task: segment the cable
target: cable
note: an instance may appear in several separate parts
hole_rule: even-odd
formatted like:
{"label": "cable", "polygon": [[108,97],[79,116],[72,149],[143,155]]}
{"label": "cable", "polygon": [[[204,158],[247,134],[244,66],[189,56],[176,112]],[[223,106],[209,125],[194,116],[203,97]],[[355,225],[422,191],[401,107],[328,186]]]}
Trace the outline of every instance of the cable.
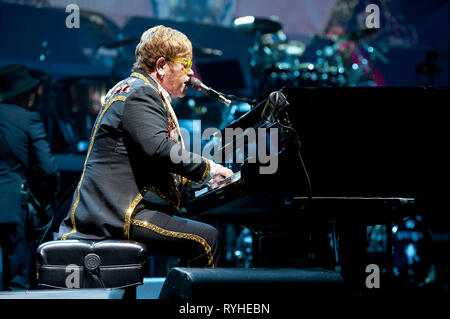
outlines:
{"label": "cable", "polygon": [[300,151],[301,143],[296,130],[292,127],[290,126],[284,125],[281,123],[279,118],[277,116],[277,123],[282,127],[293,131],[296,139],[297,146],[297,151],[303,170],[305,174],[308,186],[309,196],[309,201],[313,200],[312,199],[312,186],[310,178],[305,164],[304,163],[303,158]]}
{"label": "cable", "polygon": [[[282,128],[290,130],[294,132],[295,139],[297,144],[297,150],[300,161],[307,180],[309,194],[308,198],[310,203],[312,199],[312,186],[310,178],[302,157],[300,150],[301,146],[301,142],[299,138],[296,130],[291,126],[285,125],[281,122],[279,117],[277,113],[275,113],[274,116],[276,120],[276,121]],[[277,107],[278,103],[279,96],[277,93],[275,96],[274,106],[274,110]],[[261,114],[262,121],[266,121],[266,120],[263,115],[264,111]],[[289,118],[287,113],[286,111],[287,119],[287,120],[290,125]]]}

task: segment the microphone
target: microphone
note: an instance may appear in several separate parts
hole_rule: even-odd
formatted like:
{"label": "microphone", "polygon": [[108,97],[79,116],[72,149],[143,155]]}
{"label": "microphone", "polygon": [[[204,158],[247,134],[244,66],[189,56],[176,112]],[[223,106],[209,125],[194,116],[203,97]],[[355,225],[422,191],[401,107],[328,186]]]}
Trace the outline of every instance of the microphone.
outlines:
{"label": "microphone", "polygon": [[267,100],[264,108],[261,115],[263,120],[268,123],[273,123],[275,122],[279,112],[287,106],[289,105],[288,101],[284,95],[281,91],[275,91],[270,94]]}
{"label": "microphone", "polygon": [[223,103],[228,106],[231,104],[231,101],[223,96],[222,94],[216,91],[202,83],[200,80],[194,77],[190,77],[189,81],[187,83],[188,86],[196,90],[200,91],[211,98],[222,103]]}

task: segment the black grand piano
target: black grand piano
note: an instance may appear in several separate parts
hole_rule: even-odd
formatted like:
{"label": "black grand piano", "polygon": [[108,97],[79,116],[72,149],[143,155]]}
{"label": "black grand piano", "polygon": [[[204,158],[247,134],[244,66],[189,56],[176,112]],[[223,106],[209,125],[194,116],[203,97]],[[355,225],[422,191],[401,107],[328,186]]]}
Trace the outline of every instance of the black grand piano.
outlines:
{"label": "black grand piano", "polygon": [[[306,266],[319,264],[331,267],[337,262],[348,282],[361,287],[364,283],[365,267],[370,261],[367,256],[367,225],[384,225],[389,246],[392,242],[391,228],[404,218],[419,215],[438,233],[449,233],[443,222],[449,206],[448,131],[446,112],[449,88],[400,87],[348,87],[344,88],[286,88],[280,91],[288,103],[271,100],[272,94],[239,119],[229,124],[221,133],[226,136],[225,130],[241,128],[243,133],[234,137],[234,143],[222,138],[220,147],[224,150],[232,145],[233,155],[223,150],[222,163],[235,171],[235,175],[217,184],[192,190],[188,197],[186,211],[182,216],[208,221],[223,221],[246,226],[254,232],[255,266]],[[271,143],[277,142],[276,159],[278,168],[274,174],[261,174],[260,168],[269,165],[252,160],[249,154],[255,140],[244,139],[246,130],[252,128],[256,131],[275,129],[278,133],[275,141],[267,132],[265,150],[269,155]],[[379,262],[389,270],[387,276],[393,276],[391,252],[385,247],[386,254]],[[334,249],[334,256],[324,252],[327,245]]]}

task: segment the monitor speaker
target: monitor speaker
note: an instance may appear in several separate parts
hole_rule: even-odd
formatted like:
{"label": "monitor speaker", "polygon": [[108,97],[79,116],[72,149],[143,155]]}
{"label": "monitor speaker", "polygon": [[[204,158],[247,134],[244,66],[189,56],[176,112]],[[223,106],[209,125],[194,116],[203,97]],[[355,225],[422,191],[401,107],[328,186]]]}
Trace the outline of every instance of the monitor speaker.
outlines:
{"label": "monitor speaker", "polygon": [[202,268],[185,268],[178,267],[170,269],[158,299],[175,300],[213,300],[252,299],[257,300],[282,299],[296,299],[301,296],[311,298],[331,296],[330,297],[342,296],[344,290],[344,283],[340,274],[335,272],[323,269],[298,269],[288,268],[278,269],[256,268],[251,269],[225,268],[208,269]]}

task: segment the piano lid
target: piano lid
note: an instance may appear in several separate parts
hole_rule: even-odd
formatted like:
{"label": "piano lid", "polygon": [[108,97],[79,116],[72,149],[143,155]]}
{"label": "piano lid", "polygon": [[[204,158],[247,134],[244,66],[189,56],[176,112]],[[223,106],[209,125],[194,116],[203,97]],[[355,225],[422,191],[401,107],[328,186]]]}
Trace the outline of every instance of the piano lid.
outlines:
{"label": "piano lid", "polygon": [[390,87],[348,87],[344,88],[291,88],[286,90],[287,98],[291,105],[289,115],[296,128],[302,143],[302,154],[311,179],[314,196],[396,196],[413,197],[448,196],[449,192],[448,119],[445,114],[448,97],[448,88]]}

